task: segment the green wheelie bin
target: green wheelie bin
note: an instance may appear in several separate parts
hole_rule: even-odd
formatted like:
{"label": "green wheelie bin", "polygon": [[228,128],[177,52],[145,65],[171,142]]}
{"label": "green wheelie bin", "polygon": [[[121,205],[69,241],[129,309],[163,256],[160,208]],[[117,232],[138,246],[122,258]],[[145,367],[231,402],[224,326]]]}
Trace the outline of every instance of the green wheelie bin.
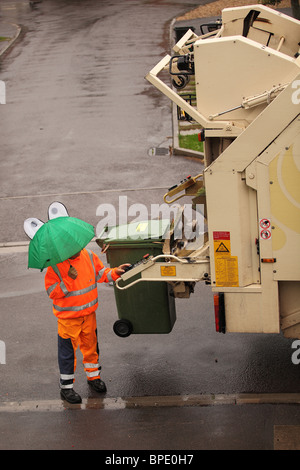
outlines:
{"label": "green wheelie bin", "polygon": [[[176,320],[175,299],[173,295],[172,288],[167,282],[153,281],[142,281],[125,290],[120,290],[114,284],[114,290],[119,319],[113,324],[113,330],[118,336],[126,337],[132,334],[165,334],[170,333]],[[107,261],[112,268],[124,263],[136,264],[146,255],[155,256],[162,254],[163,245],[169,226],[169,220],[152,220],[150,221],[138,222],[105,228],[96,240],[99,246],[106,248]],[[130,281],[137,279],[139,274]]]}

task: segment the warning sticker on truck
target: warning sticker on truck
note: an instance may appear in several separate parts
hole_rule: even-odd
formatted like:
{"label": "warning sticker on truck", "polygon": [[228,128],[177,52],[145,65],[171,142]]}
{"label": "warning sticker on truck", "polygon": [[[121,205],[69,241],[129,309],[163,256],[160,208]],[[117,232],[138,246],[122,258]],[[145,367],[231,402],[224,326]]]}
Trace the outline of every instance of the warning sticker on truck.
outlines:
{"label": "warning sticker on truck", "polygon": [[230,256],[231,252],[230,241],[230,232],[213,232],[215,258],[217,257]]}
{"label": "warning sticker on truck", "polygon": [[217,231],[213,232],[214,248],[215,266],[216,287],[236,287],[239,285],[238,272],[238,260],[237,256],[231,256],[230,232],[224,231]]}
{"label": "warning sticker on truck", "polygon": [[259,222],[260,230],[260,239],[265,240],[269,240],[271,237],[271,223],[270,219],[266,218],[262,218]]}
{"label": "warning sticker on truck", "polygon": [[236,257],[229,256],[222,258],[216,258],[215,261],[216,286],[221,287],[238,287],[239,283],[238,274],[238,258]]}
{"label": "warning sticker on truck", "polygon": [[161,276],[176,276],[176,266],[161,266]]}

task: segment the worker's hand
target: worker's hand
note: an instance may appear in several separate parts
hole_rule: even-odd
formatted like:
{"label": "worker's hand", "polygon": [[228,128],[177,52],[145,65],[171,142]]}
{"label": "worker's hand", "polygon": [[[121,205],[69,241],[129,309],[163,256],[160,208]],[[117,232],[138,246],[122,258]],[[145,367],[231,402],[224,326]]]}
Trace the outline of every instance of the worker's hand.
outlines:
{"label": "worker's hand", "polygon": [[69,271],[68,272],[68,276],[72,278],[74,281],[77,278],[78,274],[77,270],[72,266],[70,265]]}
{"label": "worker's hand", "polygon": [[131,265],[128,263],[124,263],[126,264],[123,264],[116,268],[115,269],[116,274],[120,275],[119,276],[125,272],[125,268]]}

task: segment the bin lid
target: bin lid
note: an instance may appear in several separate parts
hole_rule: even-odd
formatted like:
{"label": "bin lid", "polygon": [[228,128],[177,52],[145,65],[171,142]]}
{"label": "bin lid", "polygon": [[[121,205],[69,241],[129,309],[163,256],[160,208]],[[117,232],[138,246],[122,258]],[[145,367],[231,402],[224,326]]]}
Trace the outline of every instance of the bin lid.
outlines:
{"label": "bin lid", "polygon": [[170,219],[162,219],[160,220],[150,220],[134,222],[128,224],[106,227],[103,230],[97,237],[96,241],[100,242],[111,243],[115,242],[130,243],[134,242],[137,243],[145,241],[150,242],[164,239],[170,228]]}

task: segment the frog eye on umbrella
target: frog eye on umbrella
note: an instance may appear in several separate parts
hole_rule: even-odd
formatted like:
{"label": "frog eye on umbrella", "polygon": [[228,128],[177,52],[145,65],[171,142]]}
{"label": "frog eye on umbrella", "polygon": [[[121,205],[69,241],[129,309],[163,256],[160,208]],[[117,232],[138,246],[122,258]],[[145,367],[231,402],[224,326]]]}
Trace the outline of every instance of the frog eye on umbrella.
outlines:
{"label": "frog eye on umbrella", "polygon": [[44,223],[44,222],[39,219],[35,218],[29,218],[24,221],[24,230],[27,236],[31,239],[33,239],[33,238],[36,233]]}
{"label": "frog eye on umbrella", "polygon": [[54,219],[58,217],[68,217],[69,215],[67,210],[65,206],[61,203],[56,201],[56,202],[51,203],[48,209],[48,219],[50,220]]}

